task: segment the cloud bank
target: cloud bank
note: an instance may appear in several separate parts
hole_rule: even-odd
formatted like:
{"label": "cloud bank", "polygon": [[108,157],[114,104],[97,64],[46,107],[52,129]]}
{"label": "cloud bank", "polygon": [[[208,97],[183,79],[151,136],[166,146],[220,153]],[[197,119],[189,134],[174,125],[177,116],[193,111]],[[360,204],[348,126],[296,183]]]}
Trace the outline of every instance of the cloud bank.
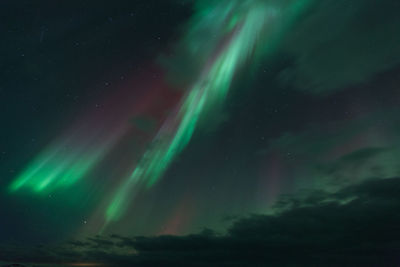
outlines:
{"label": "cloud bank", "polygon": [[274,214],[265,215],[253,215],[235,220],[225,234],[219,234],[207,229],[198,234],[182,236],[130,237],[116,235],[91,237],[81,241],[71,241],[56,247],[39,246],[25,249],[1,246],[0,259],[14,262],[55,263],[87,262],[98,263],[104,266],[262,266],[267,265],[278,266],[308,266],[312,265],[335,266],[397,266],[400,262],[400,213],[400,177],[382,179],[369,179],[358,184],[349,186],[334,193],[315,191],[302,198],[288,196],[277,203]]}

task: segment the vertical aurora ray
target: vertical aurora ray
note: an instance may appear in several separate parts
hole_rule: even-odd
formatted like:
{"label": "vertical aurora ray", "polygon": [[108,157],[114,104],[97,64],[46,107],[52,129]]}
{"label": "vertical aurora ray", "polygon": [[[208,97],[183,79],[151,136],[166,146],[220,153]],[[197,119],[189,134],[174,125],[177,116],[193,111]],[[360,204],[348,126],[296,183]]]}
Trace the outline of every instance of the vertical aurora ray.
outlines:
{"label": "vertical aurora ray", "polygon": [[[102,198],[99,208],[101,216],[105,215],[103,229],[110,223],[118,220],[124,213],[136,194],[155,185],[180,152],[187,146],[200,122],[206,121],[224,104],[236,74],[243,68],[255,66],[254,62],[261,59],[275,51],[280,40],[299,16],[310,7],[314,0],[202,0],[196,2],[197,10],[189,24],[186,35],[182,38],[176,53],[177,57],[170,60],[171,65],[161,72],[169,74],[172,78],[185,80],[187,91],[179,94],[181,102],[173,101],[174,109],[165,119],[165,115],[154,118],[157,132],[151,132],[145,142],[152,140],[148,148],[128,175],[124,176],[126,170],[129,166],[116,167],[111,164],[108,168],[122,170],[106,183],[113,188],[112,194]],[[103,161],[125,137],[132,136],[130,121],[136,116],[142,116],[146,111],[145,106],[155,100],[164,97],[159,95],[163,86],[170,88],[164,78],[159,85],[145,79],[143,83],[130,85],[129,90],[107,102],[107,109],[88,114],[36,157],[29,164],[11,183],[8,188],[10,192],[28,190],[38,194],[46,194],[52,191],[70,187],[75,185],[100,165],[107,162]],[[137,97],[127,97],[129,93],[141,90],[149,95],[142,99],[144,94]],[[136,158],[127,156],[127,162],[134,162]]]}
{"label": "vertical aurora ray", "polygon": [[[175,112],[170,115],[155,137],[150,147],[138,163],[131,176],[119,186],[106,211],[106,225],[110,222],[118,220],[123,214],[136,192],[141,188],[149,188],[157,182],[175,158],[186,146],[191,139],[201,117],[214,108],[222,105],[227,95],[235,74],[247,62],[257,54],[257,50],[261,50],[264,55],[270,53],[274,46],[273,40],[279,38],[282,33],[312,2],[311,0],[297,1],[287,1],[283,4],[278,1],[223,1],[215,2],[206,1],[210,6],[202,3],[199,12],[195,17],[196,21],[184,40],[194,56],[205,56],[205,60],[199,77],[183,97]],[[210,32],[214,36],[209,36],[210,42],[203,41],[196,45],[197,36],[207,27],[211,27]]]}
{"label": "vertical aurora ray", "polygon": [[23,188],[29,189],[37,193],[43,193],[52,191],[58,188],[66,188],[76,183],[84,177],[104,156],[112,146],[116,139],[116,135],[104,136],[98,136],[92,139],[88,139],[83,143],[77,142],[77,138],[72,138],[68,135],[50,145],[31,162],[16,178],[9,186],[9,191],[14,192]]}
{"label": "vertical aurora ray", "polygon": [[[135,77],[131,82],[138,87],[138,91],[132,93],[131,84],[125,88],[121,88],[112,94],[108,94],[97,100],[102,104],[102,108],[92,107],[86,107],[87,111],[77,120],[73,124],[66,128],[62,135],[54,140],[29,162],[26,168],[21,171],[9,185],[7,189],[12,193],[23,190],[38,194],[47,194],[56,190],[67,189],[77,184],[92,171],[96,169],[99,165],[110,153],[121,140],[132,128],[132,118],[138,117],[151,107],[150,103],[154,101],[155,95],[161,94],[168,89],[163,83],[146,83]],[[154,73],[159,70],[151,68]]]}

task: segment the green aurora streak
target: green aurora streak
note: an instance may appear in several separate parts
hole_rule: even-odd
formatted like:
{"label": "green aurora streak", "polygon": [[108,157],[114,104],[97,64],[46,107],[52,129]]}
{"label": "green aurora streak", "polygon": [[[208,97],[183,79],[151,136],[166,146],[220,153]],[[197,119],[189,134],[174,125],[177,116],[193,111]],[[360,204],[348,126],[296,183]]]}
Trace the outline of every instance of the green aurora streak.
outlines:
{"label": "green aurora streak", "polygon": [[23,188],[27,188],[38,194],[46,194],[59,188],[67,188],[75,184],[83,178],[102,159],[112,146],[115,140],[108,139],[99,144],[96,139],[84,144],[79,145],[72,141],[73,138],[62,138],[63,141],[57,141],[52,144],[35,158],[16,178],[9,186],[9,191],[14,192]]}
{"label": "green aurora streak", "polygon": [[171,115],[154,139],[152,146],[144,155],[129,178],[120,186],[106,212],[106,223],[118,220],[137,190],[143,186],[148,188],[156,183],[177,155],[183,150],[190,140],[198,123],[200,117],[206,115],[207,111],[216,106],[223,104],[228,92],[235,73],[255,54],[263,56],[272,52],[275,43],[284,32],[311,4],[313,0],[293,1],[239,1],[206,1],[209,5],[202,3],[192,24],[192,29],[185,40],[193,51],[198,51],[203,44],[192,42],[204,27],[211,27],[220,31],[217,36],[220,38],[214,42],[214,49],[209,49],[209,44],[204,44],[205,48],[208,52],[206,66],[198,79],[183,98],[179,111]]}
{"label": "green aurora streak", "polygon": [[[149,188],[157,182],[175,158],[186,146],[191,139],[200,119],[224,103],[235,74],[246,64],[251,67],[250,61],[259,60],[274,52],[281,38],[305,11],[311,7],[315,0],[198,0],[196,4],[196,12],[189,24],[187,35],[182,38],[181,45],[187,53],[186,62],[195,65],[200,70],[197,78],[182,99],[180,104],[175,111],[170,115],[157,134],[150,147],[138,163],[133,172],[117,189],[106,210],[105,219],[105,225],[120,218],[123,214],[136,192],[144,188]],[[75,184],[88,174],[101,160],[108,152],[116,140],[110,138],[104,142],[99,138],[91,142],[79,145],[68,142],[57,142],[50,146],[35,158],[12,182],[8,188],[10,192],[15,192],[23,188],[27,188],[38,194],[44,194],[60,188],[67,188]],[[64,140],[72,140],[67,136]]]}

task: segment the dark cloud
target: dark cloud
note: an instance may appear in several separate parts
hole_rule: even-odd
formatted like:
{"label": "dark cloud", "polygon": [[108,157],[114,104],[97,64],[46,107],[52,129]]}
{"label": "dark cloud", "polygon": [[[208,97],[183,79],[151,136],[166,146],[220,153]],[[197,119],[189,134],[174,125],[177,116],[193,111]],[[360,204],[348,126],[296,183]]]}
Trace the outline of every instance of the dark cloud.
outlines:
{"label": "dark cloud", "polygon": [[84,242],[76,240],[72,241],[69,241],[68,244],[69,244],[76,247],[84,247],[90,245],[90,243],[88,242]]}
{"label": "dark cloud", "polygon": [[400,169],[397,160],[400,155],[397,147],[399,143],[398,137],[400,133],[399,129],[398,108],[390,111],[388,110],[377,113],[371,113],[346,120],[327,122],[323,124],[311,125],[304,131],[287,132],[275,139],[271,139],[268,148],[262,151],[266,154],[274,154],[286,155],[281,158],[281,163],[288,172],[285,178],[296,181],[292,189],[321,189],[332,192],[367,179],[379,177],[396,177],[400,175]]}
{"label": "dark cloud", "polygon": [[218,234],[209,229],[200,233],[183,236],[125,237],[117,235],[89,238],[84,242],[75,241],[57,248],[38,248],[27,250],[15,247],[2,247],[0,255],[0,259],[24,262],[98,262],[110,266],[272,266],[397,266],[400,262],[400,189],[400,178],[390,178],[386,179],[370,179],[359,184],[350,186],[334,193],[316,191],[303,198],[288,197],[277,204],[275,213],[268,215],[252,215],[245,218],[238,219],[230,226],[225,234]]}
{"label": "dark cloud", "polygon": [[367,82],[376,74],[387,70],[400,63],[400,51],[399,47],[400,37],[397,33],[400,26],[400,6],[398,1],[386,0],[379,1],[371,0],[358,0],[354,1],[340,0],[328,0],[319,2],[314,10],[310,12],[306,18],[293,29],[293,33],[286,41],[286,51],[293,55],[295,59],[293,66],[280,73],[282,81],[294,84],[299,89],[318,94],[323,94],[337,90],[341,90],[350,85]]}
{"label": "dark cloud", "polygon": [[95,248],[106,248],[114,245],[114,243],[109,240],[104,239],[100,237],[97,236],[93,238],[89,238],[87,239],[93,243],[91,245]]}

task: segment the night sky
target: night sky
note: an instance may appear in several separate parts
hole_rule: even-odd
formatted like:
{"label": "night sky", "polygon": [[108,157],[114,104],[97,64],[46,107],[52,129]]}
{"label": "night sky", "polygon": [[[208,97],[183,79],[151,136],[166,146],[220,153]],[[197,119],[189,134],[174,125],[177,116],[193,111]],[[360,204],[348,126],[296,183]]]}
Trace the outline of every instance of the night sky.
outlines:
{"label": "night sky", "polygon": [[47,1],[3,0],[0,4],[0,126],[0,266],[15,263],[33,266],[400,266],[400,33],[400,2],[396,0],[175,0]]}

